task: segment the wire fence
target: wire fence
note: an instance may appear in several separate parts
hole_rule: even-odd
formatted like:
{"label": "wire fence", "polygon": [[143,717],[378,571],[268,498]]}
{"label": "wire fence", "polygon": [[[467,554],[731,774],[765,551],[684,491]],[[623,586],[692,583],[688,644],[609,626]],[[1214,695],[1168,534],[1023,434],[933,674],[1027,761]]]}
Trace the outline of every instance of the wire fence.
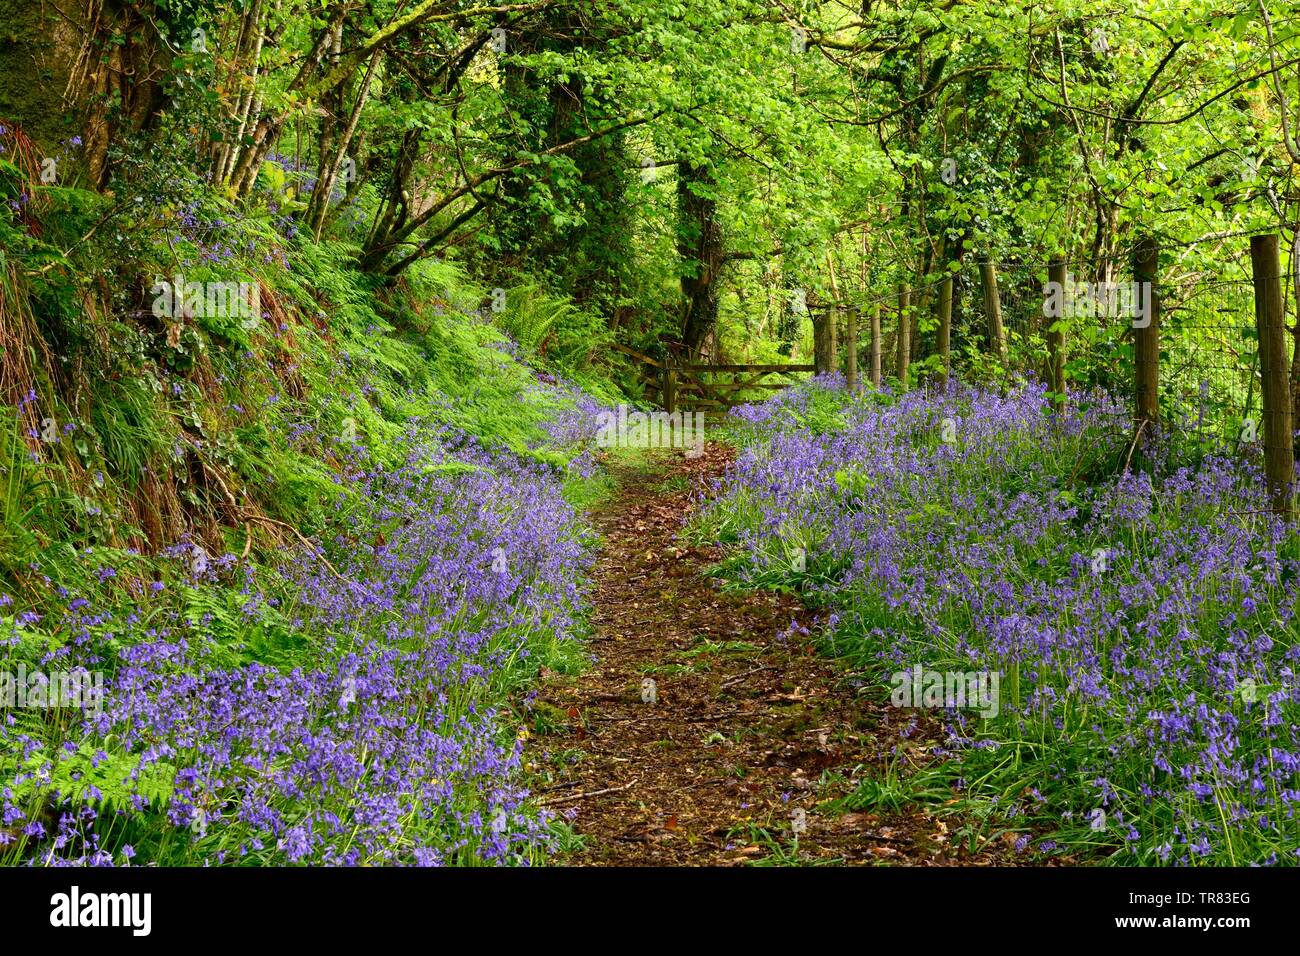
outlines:
{"label": "wire fence", "polygon": [[[1253,285],[1248,262],[1226,262],[1217,273],[1202,269],[1160,276],[1148,287],[1159,308],[1159,399],[1163,427],[1195,432],[1205,439],[1254,440],[1263,410]],[[1133,314],[1147,303],[1130,261],[1117,260],[1103,272],[1095,263],[1067,262],[1068,283],[1083,290],[1084,303],[1094,310],[1070,323],[1065,347],[1067,375],[1071,387],[1101,386],[1115,393],[1133,395],[1135,368],[1135,326],[1142,320]],[[1043,377],[1048,357],[1047,331],[1057,319],[1049,316],[1048,266],[1044,263],[998,262],[993,265],[1001,323],[1011,370],[1032,377]],[[980,262],[967,262],[953,277],[951,333],[952,364],[988,362],[996,355]],[[911,361],[919,360],[934,350],[933,315],[941,277],[911,290]],[[896,292],[875,297],[863,310],[880,308],[882,365],[887,375],[894,367],[898,341],[898,296]],[[1291,284],[1283,279],[1284,293],[1290,293]]]}
{"label": "wire fence", "polygon": [[1168,411],[1164,418],[1170,427],[1194,427],[1200,432],[1217,426],[1228,429],[1230,437],[1251,438],[1261,413],[1261,394],[1258,337],[1254,314],[1254,291],[1252,282],[1234,279],[1190,284],[1168,290],[1162,302],[1161,338],[1164,345],[1161,366],[1162,408]]}

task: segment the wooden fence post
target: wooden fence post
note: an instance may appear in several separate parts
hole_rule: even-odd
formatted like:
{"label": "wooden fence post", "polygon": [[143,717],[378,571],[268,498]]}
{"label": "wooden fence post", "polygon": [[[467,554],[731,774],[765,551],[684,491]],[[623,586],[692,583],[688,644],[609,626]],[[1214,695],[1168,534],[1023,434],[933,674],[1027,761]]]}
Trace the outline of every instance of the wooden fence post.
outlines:
{"label": "wooden fence post", "polygon": [[1273,510],[1289,522],[1292,517],[1292,500],[1295,471],[1291,408],[1288,380],[1285,319],[1281,287],[1281,272],[1277,234],[1251,237],[1251,257],[1262,390],[1265,464],[1266,479]]}
{"label": "wooden fence post", "polygon": [[1065,387],[1065,336],[1063,326],[1069,301],[1069,291],[1066,287],[1068,275],[1066,262],[1058,261],[1048,265],[1048,282],[1056,284],[1062,290],[1060,315],[1047,317],[1047,326],[1046,339],[1048,350],[1048,360],[1046,379],[1046,384],[1058,397],[1053,400],[1058,405],[1064,403]]}
{"label": "wooden fence post", "polygon": [[841,365],[836,357],[835,336],[835,322],[840,310],[834,306],[827,306],[813,313],[813,362],[819,375],[837,371]]}
{"label": "wooden fence post", "polygon": [[878,389],[881,383],[882,336],[881,331],[881,305],[877,302],[873,309],[871,320],[870,380],[873,387]]}
{"label": "wooden fence post", "polygon": [[840,369],[839,356],[839,323],[841,310],[838,304],[831,308],[827,315],[828,327],[828,370],[834,371]]}
{"label": "wooden fence post", "polygon": [[665,409],[670,415],[676,410],[677,390],[676,386],[677,372],[670,359],[663,369],[662,401]]}
{"label": "wooden fence post", "polygon": [[951,331],[953,304],[953,276],[944,263],[945,277],[940,283],[936,307],[937,317],[937,349],[941,359],[941,367],[939,378],[941,385],[946,389],[949,380],[951,363],[950,356]]}
{"label": "wooden fence post", "polygon": [[1159,354],[1160,303],[1157,295],[1159,247],[1152,236],[1145,236],[1139,242],[1134,257],[1134,276],[1139,285],[1138,303],[1146,302],[1147,315],[1134,317],[1133,324],[1135,344],[1135,382],[1136,416],[1139,428],[1156,426],[1159,416]]}
{"label": "wooden fence post", "polygon": [[995,264],[988,258],[980,263],[981,284],[990,348],[1000,363],[1005,367],[1008,361],[1006,336],[1003,324],[996,270]]}
{"label": "wooden fence post", "polygon": [[907,385],[911,348],[910,338],[911,326],[910,308],[911,288],[905,281],[899,284],[898,301],[898,330],[897,335],[895,373],[902,390],[906,390]]}
{"label": "wooden fence post", "polygon": [[852,306],[845,311],[845,353],[846,359],[845,366],[848,391],[852,394],[858,393],[859,378],[858,367],[858,332],[857,323],[858,307]]}
{"label": "wooden fence post", "polygon": [[814,356],[815,374],[821,375],[833,370],[831,332],[831,313],[829,307],[813,310],[812,318],[814,333]]}

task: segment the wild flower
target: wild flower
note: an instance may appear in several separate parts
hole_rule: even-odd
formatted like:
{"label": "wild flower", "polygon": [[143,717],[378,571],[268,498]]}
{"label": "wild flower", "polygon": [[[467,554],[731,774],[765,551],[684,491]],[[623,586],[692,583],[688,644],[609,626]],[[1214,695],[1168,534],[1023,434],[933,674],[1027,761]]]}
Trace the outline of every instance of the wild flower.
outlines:
{"label": "wild flower", "polygon": [[[1233,450],[1190,449],[1168,440],[1142,449],[1143,468],[1124,467],[1133,434],[1127,409],[1105,394],[1080,394],[1056,413],[1035,384],[1001,393],[955,385],[943,392],[880,393],[850,401],[829,382],[817,380],[737,412],[742,452],[697,521],[697,534],[722,533],[732,552],[726,572],[753,585],[783,583],[793,575],[788,555],[794,543],[806,550],[806,573],[798,574],[803,593],[838,616],[832,635],[837,652],[879,675],[914,664],[1002,672],[1001,713],[989,721],[965,711],[949,716],[949,741],[968,780],[1006,763],[997,752],[1009,744],[1033,742],[1035,793],[1024,804],[1040,820],[1105,806],[1115,826],[1104,831],[1118,851],[1140,861],[1186,863],[1205,858],[1240,864],[1300,845],[1296,815],[1300,729],[1296,607],[1300,569],[1294,535],[1270,514],[1256,459]],[[955,423],[954,440],[944,440],[944,421]]]}
{"label": "wild flower", "polygon": [[[163,843],[180,844],[187,862],[358,864],[526,863],[550,844],[549,816],[530,809],[519,776],[522,748],[499,705],[509,670],[525,665],[537,640],[567,642],[574,631],[588,559],[576,514],[564,497],[557,469],[478,440],[450,426],[412,425],[402,444],[408,456],[395,466],[359,460],[343,480],[356,507],[344,516],[328,553],[304,548],[271,572],[243,568],[236,555],[212,555],[186,539],[162,554],[174,561],[176,576],[134,591],[151,608],[143,618],[128,606],[97,606],[77,594],[57,621],[24,610],[11,618],[19,633],[39,623],[49,632],[86,635],[60,649],[75,662],[111,671],[102,706],[56,749],[20,725],[0,726],[0,746],[21,768],[0,797],[0,811],[23,835],[5,849],[33,863],[112,865],[115,860],[146,859]],[[312,651],[283,665],[244,661],[237,634],[270,630]],[[233,577],[243,580],[237,614],[224,616],[216,606],[197,614],[188,603]],[[42,820],[52,806],[67,818],[56,834]],[[100,568],[100,581],[128,576],[121,566]]]}

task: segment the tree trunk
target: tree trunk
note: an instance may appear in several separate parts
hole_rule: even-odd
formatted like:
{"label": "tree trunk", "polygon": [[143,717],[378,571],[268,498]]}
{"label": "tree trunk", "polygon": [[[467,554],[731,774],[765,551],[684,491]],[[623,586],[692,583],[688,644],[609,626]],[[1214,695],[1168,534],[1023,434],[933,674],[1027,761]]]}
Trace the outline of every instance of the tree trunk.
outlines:
{"label": "tree trunk", "polygon": [[1002,320],[1002,315],[995,263],[987,259],[980,264],[983,300],[990,349],[1004,369],[1008,361],[1006,338]]}
{"label": "tree trunk", "polygon": [[[307,224],[316,240],[320,240],[329,208],[329,200],[353,139],[361,112],[367,102],[372,79],[380,57],[380,51],[376,51],[368,66],[346,125],[331,141],[331,151],[327,154],[322,144],[322,162],[318,172],[318,177],[309,202]],[[339,104],[344,103],[344,95],[340,87]]]}
{"label": "tree trunk", "polygon": [[1262,389],[1265,463],[1265,473],[1273,510],[1289,521],[1291,517],[1295,478],[1294,450],[1285,340],[1285,317],[1282,297],[1278,238],[1275,234],[1251,237],[1251,254]]}
{"label": "tree trunk", "polygon": [[683,343],[689,356],[697,356],[706,335],[717,321],[718,301],[715,282],[723,257],[723,240],[713,192],[714,184],[710,169],[683,161],[679,166],[678,193],[679,217],[679,252],[682,262],[681,288],[684,298],[684,312],[681,326]]}

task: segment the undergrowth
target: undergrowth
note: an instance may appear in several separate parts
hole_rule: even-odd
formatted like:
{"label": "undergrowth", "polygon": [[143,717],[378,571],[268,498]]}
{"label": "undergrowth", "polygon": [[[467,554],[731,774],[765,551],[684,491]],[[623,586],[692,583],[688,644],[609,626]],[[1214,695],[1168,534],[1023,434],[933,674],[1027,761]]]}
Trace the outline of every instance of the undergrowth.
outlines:
{"label": "undergrowth", "polygon": [[[735,586],[788,588],[824,612],[826,648],[860,673],[868,688],[897,707],[930,708],[946,721],[947,735],[925,780],[864,779],[852,799],[864,807],[948,796],[956,811],[977,808],[1023,851],[1124,864],[1294,864],[1300,856],[1294,809],[1300,794],[1295,580],[1300,576],[1298,537],[1269,511],[1258,446],[1178,426],[1135,448],[1128,411],[1104,394],[1077,393],[1056,412],[1039,389],[1023,383],[1006,393],[955,385],[947,391],[847,396],[840,381],[819,380],[737,414],[729,432],[743,452],[694,522],[693,535],[729,546],[729,556],[716,570]],[[928,689],[932,676],[984,682],[980,700],[962,699],[943,682]],[[918,666],[927,686],[915,687]]]}
{"label": "undergrowth", "polygon": [[[617,395],[593,357],[583,314],[530,282],[508,292],[513,307],[496,323],[490,293],[449,261],[426,260],[391,288],[358,272],[350,242],[304,240],[272,215],[245,214],[160,161],[147,174],[168,186],[109,196],[63,187],[42,190],[39,208],[21,205],[29,174],[1,157],[0,284],[0,393],[9,404],[0,427],[0,673],[93,675],[103,689],[91,706],[46,707],[28,680],[26,707],[6,706],[0,734],[0,863],[537,863],[569,830],[532,806],[518,778],[529,683],[541,665],[568,674],[583,666],[578,642],[589,533],[578,514],[609,489],[591,454],[595,412]],[[259,315],[163,313],[154,307],[160,278],[257,284]]]}

